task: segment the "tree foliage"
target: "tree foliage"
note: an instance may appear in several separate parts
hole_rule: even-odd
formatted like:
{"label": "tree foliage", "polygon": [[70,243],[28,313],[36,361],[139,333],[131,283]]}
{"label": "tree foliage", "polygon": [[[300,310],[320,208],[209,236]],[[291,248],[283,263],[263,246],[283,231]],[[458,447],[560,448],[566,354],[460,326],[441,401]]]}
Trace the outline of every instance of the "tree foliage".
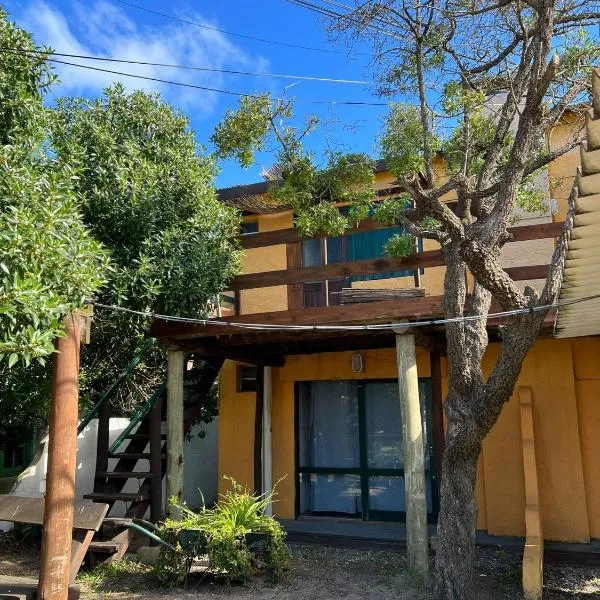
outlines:
{"label": "tree foliage", "polygon": [[[277,203],[294,210],[296,225],[302,234],[310,237],[322,232],[338,235],[367,216],[371,208],[374,179],[372,159],[363,154],[328,153],[322,162],[317,162],[314,155],[304,148],[302,141],[317,125],[316,117],[308,117],[302,131],[288,123],[293,115],[291,103],[275,101],[267,95],[259,97],[243,97],[237,111],[229,111],[215,129],[212,139],[218,158],[238,158],[244,166],[251,164],[254,153],[272,143],[280,145],[277,160],[283,177],[269,188],[269,195]],[[347,204],[350,208],[345,216],[334,205],[340,202]]]}
{"label": "tree foliage", "polygon": [[[20,361],[27,366],[34,359],[42,365],[54,350],[53,340],[63,332],[62,320],[65,315],[84,304],[86,299],[103,284],[107,260],[106,253],[85,227],[80,214],[81,207],[75,188],[75,173],[71,166],[56,162],[47,146],[51,114],[43,105],[43,97],[54,79],[43,56],[2,53],[0,57],[0,374],[5,381],[10,376],[6,370]],[[36,49],[29,35],[8,20],[5,12],[0,9],[0,44],[4,47]],[[6,388],[0,391],[2,402],[6,401]]]}
{"label": "tree foliage", "polygon": [[[82,202],[84,220],[94,235],[111,252],[112,266],[107,283],[96,297],[103,304],[126,307],[137,311],[203,318],[208,316],[219,294],[240,268],[240,251],[235,240],[239,224],[239,213],[217,201],[214,186],[216,168],[213,160],[203,154],[186,118],[154,95],[138,91],[128,95],[118,83],[105,91],[105,96],[96,100],[64,99],[58,101],[52,139],[59,163],[70,166],[76,175],[75,190]],[[92,397],[110,384],[137,352],[148,329],[148,319],[98,309],[90,346],[84,349],[82,367],[83,390],[87,397]],[[150,393],[165,375],[164,355],[155,348],[135,371],[135,375],[119,393],[117,402],[125,412]]]}

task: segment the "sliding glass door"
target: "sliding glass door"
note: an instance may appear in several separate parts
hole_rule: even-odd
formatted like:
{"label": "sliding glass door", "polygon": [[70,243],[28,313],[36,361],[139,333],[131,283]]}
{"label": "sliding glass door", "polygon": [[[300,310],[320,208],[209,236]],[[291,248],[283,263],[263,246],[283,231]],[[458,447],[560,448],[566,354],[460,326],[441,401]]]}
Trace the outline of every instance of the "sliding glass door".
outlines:
{"label": "sliding glass door", "polygon": [[[404,467],[402,447],[402,431],[397,382],[393,380],[372,380],[368,381],[331,381],[303,382],[298,384],[297,419],[297,513],[304,515],[342,516],[378,520],[403,520],[405,515],[404,484]],[[436,486],[431,484],[436,475],[431,470],[433,452],[429,432],[430,379],[420,379],[420,385],[424,440],[428,510],[430,519],[435,521],[437,510]]]}

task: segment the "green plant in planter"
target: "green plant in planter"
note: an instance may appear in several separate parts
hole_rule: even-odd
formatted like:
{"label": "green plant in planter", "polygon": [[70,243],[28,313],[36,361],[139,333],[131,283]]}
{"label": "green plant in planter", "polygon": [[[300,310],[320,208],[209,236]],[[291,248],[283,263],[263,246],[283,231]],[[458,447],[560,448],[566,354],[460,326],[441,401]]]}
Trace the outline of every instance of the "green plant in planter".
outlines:
{"label": "green plant in planter", "polygon": [[173,502],[181,517],[177,520],[167,519],[161,528],[161,535],[174,549],[164,548],[155,569],[158,580],[169,585],[184,583],[187,567],[194,556],[204,553],[208,554],[210,569],[224,576],[227,581],[248,581],[257,571],[257,565],[264,566],[267,575],[272,582],[281,579],[287,558],[287,548],[285,542],[285,532],[276,520],[265,514],[265,509],[273,500],[276,491],[259,496],[251,493],[228,476],[232,489],[225,493],[214,508],[208,509],[204,506],[197,512]]}

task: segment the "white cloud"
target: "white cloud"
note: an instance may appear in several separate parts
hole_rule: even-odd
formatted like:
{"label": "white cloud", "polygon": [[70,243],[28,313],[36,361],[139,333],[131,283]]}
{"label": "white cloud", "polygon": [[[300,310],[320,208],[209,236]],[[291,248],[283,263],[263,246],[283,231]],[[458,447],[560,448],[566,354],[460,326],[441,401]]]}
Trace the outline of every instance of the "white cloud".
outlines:
{"label": "white cloud", "polygon": [[[164,21],[158,25],[146,25],[132,19],[119,7],[105,0],[74,4],[68,15],[43,0],[33,0],[21,6],[14,17],[18,24],[33,34],[37,44],[50,46],[57,52],[86,55],[97,55],[128,60],[175,64],[182,64],[222,69],[260,71],[269,68],[266,58],[251,55],[230,41],[227,36],[216,31]],[[97,94],[114,81],[121,80],[128,90],[139,89],[160,93],[172,104],[183,109],[194,109],[196,116],[206,116],[212,113],[218,100],[217,93],[175,86],[56,64],[55,68],[61,82],[59,93],[63,95],[82,95]],[[132,65],[56,57],[57,59],[149,77],[173,80],[201,86],[248,91],[258,88],[258,81],[250,77],[245,80],[213,72],[191,71],[144,65]],[[191,20],[213,26],[218,24],[205,21],[200,14],[185,15]]]}

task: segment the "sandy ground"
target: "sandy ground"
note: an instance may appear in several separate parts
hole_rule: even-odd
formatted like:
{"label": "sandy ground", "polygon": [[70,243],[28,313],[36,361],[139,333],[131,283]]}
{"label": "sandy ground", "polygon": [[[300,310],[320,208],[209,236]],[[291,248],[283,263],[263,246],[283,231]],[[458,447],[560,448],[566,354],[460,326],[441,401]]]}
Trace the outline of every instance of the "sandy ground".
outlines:
{"label": "sandy ground", "polygon": [[[292,546],[289,568],[283,581],[275,586],[259,579],[246,586],[228,586],[212,578],[197,579],[190,576],[187,588],[167,590],[157,587],[148,568],[133,564],[122,570],[117,569],[107,574],[82,574],[80,582],[88,600],[134,600],[163,598],[168,600],[202,598],[238,598],[242,600],[326,600],[340,598],[351,600],[367,599],[430,600],[432,596],[428,590],[412,581],[406,573],[405,556],[392,552],[365,552],[313,546],[296,545]],[[517,600],[522,598],[520,587],[520,556],[494,548],[480,548],[476,576],[479,598],[487,600]],[[545,576],[545,600],[572,598],[587,599],[600,598],[600,568],[547,565]],[[38,546],[15,541],[10,535],[0,533],[0,575],[36,576],[38,564]]]}

